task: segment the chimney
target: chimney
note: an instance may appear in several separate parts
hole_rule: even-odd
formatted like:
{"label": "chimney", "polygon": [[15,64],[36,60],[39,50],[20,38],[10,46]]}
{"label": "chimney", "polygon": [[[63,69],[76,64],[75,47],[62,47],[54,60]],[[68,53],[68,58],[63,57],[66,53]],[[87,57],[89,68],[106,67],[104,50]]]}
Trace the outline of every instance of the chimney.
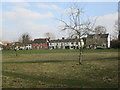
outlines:
{"label": "chimney", "polygon": [[62,37],[62,41],[63,40],[66,38]]}
{"label": "chimney", "polygon": [[47,38],[45,39],[49,41],[50,41],[50,37],[49,37]]}
{"label": "chimney", "polygon": [[48,37],[48,40],[50,40],[50,37]]}

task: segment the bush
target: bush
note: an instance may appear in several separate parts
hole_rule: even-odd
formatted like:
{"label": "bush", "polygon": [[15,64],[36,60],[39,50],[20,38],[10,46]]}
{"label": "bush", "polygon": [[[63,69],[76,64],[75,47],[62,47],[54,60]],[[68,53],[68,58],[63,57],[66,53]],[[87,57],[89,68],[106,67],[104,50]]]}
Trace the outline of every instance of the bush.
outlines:
{"label": "bush", "polygon": [[111,48],[117,48],[115,49],[120,48],[120,40],[112,40],[111,43]]}

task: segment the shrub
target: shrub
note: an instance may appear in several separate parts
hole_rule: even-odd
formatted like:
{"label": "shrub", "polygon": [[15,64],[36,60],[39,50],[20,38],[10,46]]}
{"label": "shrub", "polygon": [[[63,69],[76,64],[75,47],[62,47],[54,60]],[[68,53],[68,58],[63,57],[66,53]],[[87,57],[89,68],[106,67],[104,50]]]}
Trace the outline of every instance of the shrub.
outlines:
{"label": "shrub", "polygon": [[112,40],[111,43],[111,48],[117,48],[115,49],[120,48],[120,40]]}

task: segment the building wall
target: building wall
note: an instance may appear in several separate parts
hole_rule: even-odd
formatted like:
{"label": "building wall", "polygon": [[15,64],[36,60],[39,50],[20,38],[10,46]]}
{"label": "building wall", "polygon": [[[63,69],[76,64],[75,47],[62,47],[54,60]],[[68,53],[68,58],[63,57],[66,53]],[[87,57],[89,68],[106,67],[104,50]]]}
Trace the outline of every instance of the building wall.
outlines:
{"label": "building wall", "polygon": [[24,47],[28,50],[32,49],[32,44],[28,44],[28,45]]}
{"label": "building wall", "polygon": [[3,46],[1,42],[0,43],[0,51],[3,50]]}
{"label": "building wall", "polygon": [[108,43],[108,48],[110,48],[110,36],[109,34],[107,39]]}
{"label": "building wall", "polygon": [[[53,43],[49,43],[49,49],[76,49],[80,48],[80,42],[51,42]],[[82,39],[82,46],[84,46],[84,43]]]}
{"label": "building wall", "polygon": [[40,44],[36,43],[33,43],[32,45],[32,49],[48,49],[48,44],[46,43],[38,43]]}
{"label": "building wall", "polygon": [[88,47],[89,48],[97,48],[95,47],[99,46],[106,48],[110,48],[109,47],[108,43],[109,45],[108,41],[109,42],[108,38],[102,38],[98,37],[97,39],[93,38],[87,38],[86,40],[86,44]]}
{"label": "building wall", "polygon": [[4,49],[3,48],[0,44],[0,51]]}

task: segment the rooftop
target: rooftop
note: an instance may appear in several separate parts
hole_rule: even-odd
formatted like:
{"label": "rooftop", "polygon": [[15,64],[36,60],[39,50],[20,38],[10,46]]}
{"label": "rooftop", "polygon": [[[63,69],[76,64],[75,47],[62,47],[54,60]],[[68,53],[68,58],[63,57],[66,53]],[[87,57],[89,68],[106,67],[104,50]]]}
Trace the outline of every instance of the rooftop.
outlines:
{"label": "rooftop", "polygon": [[50,41],[51,43],[56,42],[75,42],[79,40],[77,39],[60,39],[56,40],[52,40]]}
{"label": "rooftop", "polygon": [[38,38],[40,39],[36,39],[32,42],[35,43],[43,43],[47,42],[48,39],[46,38]]}
{"label": "rooftop", "polygon": [[102,38],[107,38],[109,34],[91,34],[86,37],[88,38],[94,38],[92,37],[96,35],[101,37]]}

